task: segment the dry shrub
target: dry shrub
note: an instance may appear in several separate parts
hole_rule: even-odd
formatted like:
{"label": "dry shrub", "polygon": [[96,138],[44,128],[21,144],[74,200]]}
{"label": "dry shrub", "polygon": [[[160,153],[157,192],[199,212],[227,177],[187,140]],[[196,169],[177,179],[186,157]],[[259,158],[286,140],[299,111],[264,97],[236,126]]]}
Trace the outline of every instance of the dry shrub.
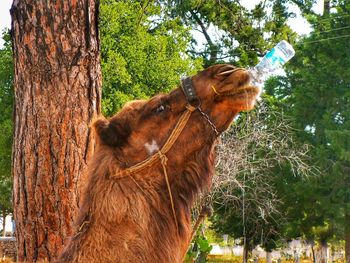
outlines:
{"label": "dry shrub", "polygon": [[[241,114],[228,131],[221,136],[221,142],[217,148],[217,160],[216,167],[217,175],[213,179],[212,192],[204,196],[198,205],[214,201],[214,207],[225,207],[224,209],[234,210],[242,214],[243,220],[250,220],[250,226],[254,226],[255,230],[260,229],[262,224],[277,220],[275,216],[281,219],[279,210],[281,201],[273,185],[276,175],[274,173],[278,168],[287,167],[290,172],[296,176],[308,176],[317,173],[317,169],[308,163],[309,146],[298,143],[294,138],[296,130],[292,128],[291,122],[283,113],[268,105],[264,101],[260,101],[256,109],[247,113]],[[194,214],[199,214],[197,209]],[[235,222],[239,225],[243,222]],[[279,233],[268,233],[271,235]]]}
{"label": "dry shrub", "polygon": [[274,168],[280,166],[288,166],[291,172],[296,176],[307,176],[314,173],[316,170],[308,164],[308,158],[309,146],[305,144],[303,145],[295,141],[294,136],[295,131],[292,127],[289,120],[285,115],[260,100],[259,106],[253,111],[241,115],[239,120],[225,133],[221,137],[222,140],[217,149],[217,175],[213,181],[213,186],[212,195],[221,197],[220,199],[226,202],[234,203],[241,198],[233,194],[239,189],[246,192],[250,190],[254,197],[252,199],[259,203],[256,205],[261,208],[262,218],[264,212],[270,212],[274,209],[273,204],[278,201],[271,182],[274,176],[272,173]]}

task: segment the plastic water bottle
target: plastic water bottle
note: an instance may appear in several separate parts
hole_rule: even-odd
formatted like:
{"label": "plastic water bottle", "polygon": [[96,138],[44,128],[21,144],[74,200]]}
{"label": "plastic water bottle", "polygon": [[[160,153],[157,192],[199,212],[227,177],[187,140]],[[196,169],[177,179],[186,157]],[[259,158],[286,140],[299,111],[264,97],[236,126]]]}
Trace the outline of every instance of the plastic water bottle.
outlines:
{"label": "plastic water bottle", "polygon": [[250,69],[251,77],[251,83],[257,86],[261,86],[266,79],[276,70],[281,67],[295,55],[295,51],[291,45],[286,41],[282,40],[263,57],[263,58],[254,68]]}

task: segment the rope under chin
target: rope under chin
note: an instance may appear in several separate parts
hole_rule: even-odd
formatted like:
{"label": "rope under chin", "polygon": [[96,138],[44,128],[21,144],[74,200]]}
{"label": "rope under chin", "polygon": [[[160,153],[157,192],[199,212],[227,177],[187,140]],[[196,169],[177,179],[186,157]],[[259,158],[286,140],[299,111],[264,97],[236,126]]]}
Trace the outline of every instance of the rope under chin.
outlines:
{"label": "rope under chin", "polygon": [[137,182],[133,176],[134,174],[152,166],[152,165],[160,160],[162,166],[171,205],[172,212],[177,232],[179,234],[179,228],[178,221],[176,215],[174,202],[170,184],[168,175],[167,170],[167,163],[168,159],[166,155],[172,147],[185,127],[191,115],[191,114],[197,109],[189,104],[186,107],[186,111],[182,114],[173,130],[168,138],[166,142],[160,150],[155,154],[149,157],[143,161],[126,169],[120,171],[110,176],[113,178],[119,179],[127,177],[130,177],[141,191],[146,194],[139,184]]}
{"label": "rope under chin", "polygon": [[[190,77],[181,80],[181,86],[186,98],[188,102],[185,112],[182,114],[163,147],[155,154],[149,157],[143,161],[128,168],[116,172],[115,174],[111,175],[111,178],[119,179],[127,177],[130,177],[139,189],[146,195],[146,193],[132,175],[134,174],[152,166],[152,165],[160,160],[162,167],[169,196],[173,216],[177,232],[179,235],[179,228],[178,221],[176,216],[175,207],[167,170],[166,168],[168,159],[166,155],[172,147],[185,127],[192,113],[197,109],[200,113],[207,121],[217,136],[220,134],[215,125],[207,114],[200,109],[200,101],[197,96]],[[190,241],[190,243],[196,230],[200,223],[205,217],[205,215],[199,217],[195,225],[194,231],[192,232]],[[89,225],[90,221],[85,220],[79,227],[76,235],[81,234],[85,226]],[[212,84],[211,88],[216,95],[221,95]],[[240,69],[240,68],[229,71],[229,74]],[[197,106],[193,106],[194,102]],[[222,72],[226,74],[227,72]]]}

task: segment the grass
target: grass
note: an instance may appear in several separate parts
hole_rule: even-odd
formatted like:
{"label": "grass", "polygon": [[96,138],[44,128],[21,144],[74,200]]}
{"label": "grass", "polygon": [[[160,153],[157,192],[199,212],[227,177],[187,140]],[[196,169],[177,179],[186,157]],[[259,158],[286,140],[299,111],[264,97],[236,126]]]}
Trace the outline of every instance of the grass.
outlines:
{"label": "grass", "polygon": [[242,257],[240,256],[229,255],[219,256],[212,256],[212,255],[208,257],[208,262],[213,263],[222,263],[220,262],[224,263],[228,262],[233,263],[241,263],[242,261]]}
{"label": "grass", "polygon": [[[207,262],[210,263],[239,263],[243,262],[242,256],[226,255],[222,256],[209,256]],[[304,258],[300,260],[300,263],[311,263],[313,262],[311,258]],[[284,259],[282,259],[282,263],[294,263],[294,260],[292,259],[288,260]],[[261,263],[266,263],[266,260],[264,259],[259,259],[258,262]],[[344,263],[344,261],[340,260],[336,261],[332,261],[335,263]],[[252,263],[254,261],[251,259],[248,261]],[[273,262],[278,262],[275,260],[273,260]]]}

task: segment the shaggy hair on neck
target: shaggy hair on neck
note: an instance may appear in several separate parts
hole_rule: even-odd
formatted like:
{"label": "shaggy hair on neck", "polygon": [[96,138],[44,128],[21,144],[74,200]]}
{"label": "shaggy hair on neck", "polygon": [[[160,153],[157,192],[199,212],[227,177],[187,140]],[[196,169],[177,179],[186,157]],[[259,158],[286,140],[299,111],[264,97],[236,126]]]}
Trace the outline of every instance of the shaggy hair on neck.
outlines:
{"label": "shaggy hair on neck", "polygon": [[[179,87],[168,94],[158,95],[147,101],[140,100],[129,103],[118,113],[110,119],[101,118],[93,124],[97,140],[96,151],[89,165],[88,175],[89,180],[83,203],[76,226],[76,234],[71,237],[57,262],[181,262],[187,250],[191,236],[191,209],[196,198],[201,191],[210,189],[212,177],[214,173],[216,135],[212,127],[198,110],[193,112],[186,126],[173,146],[167,154],[167,170],[173,203],[171,202],[162,165],[159,161],[137,173],[124,177],[116,176],[119,172],[144,160],[163,146],[180,117],[186,109],[187,100]],[[205,70],[192,77],[193,85],[201,102],[201,108],[220,132],[225,131],[239,111],[252,109],[259,91],[256,87],[249,86],[249,75],[245,70],[235,71],[232,65],[216,65]],[[210,87],[215,85],[215,94]],[[173,216],[172,206],[176,209]],[[152,148],[146,147],[152,143]],[[217,92],[222,92],[222,96]]]}

